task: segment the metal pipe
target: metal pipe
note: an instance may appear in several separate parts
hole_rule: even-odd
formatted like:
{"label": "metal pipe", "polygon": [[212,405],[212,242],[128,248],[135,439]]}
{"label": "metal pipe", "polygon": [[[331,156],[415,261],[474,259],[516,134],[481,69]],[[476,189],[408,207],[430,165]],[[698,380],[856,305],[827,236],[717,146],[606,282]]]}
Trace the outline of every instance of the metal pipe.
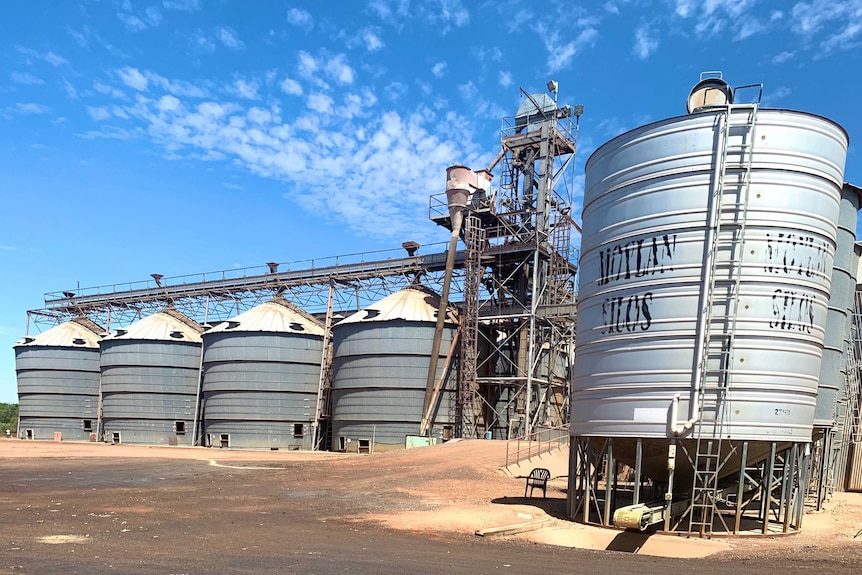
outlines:
{"label": "metal pipe", "polygon": [[605,490],[604,513],[602,524],[606,526],[610,525],[611,513],[612,488],[613,484],[612,477],[614,470],[613,443],[613,438],[609,438],[608,442],[606,458],[605,479],[606,483]]}
{"label": "metal pipe", "polygon": [[451,216],[452,232],[447,250],[446,264],[438,311],[429,364],[423,408],[423,413],[427,412],[436,377],[436,372],[442,337],[448,304],[448,299],[455,259],[455,254],[461,226],[463,222],[463,214],[461,210],[452,210]]}
{"label": "metal pipe", "polygon": [[774,471],[774,466],[776,454],[776,442],[771,442],[769,459],[766,463],[766,471],[764,479],[764,489],[762,511],[763,516],[762,533],[764,535],[768,534],[769,515],[771,510],[772,498],[772,487]]}
{"label": "metal pipe", "polygon": [[[197,436],[199,411],[202,398],[201,399],[202,389],[202,371],[204,352],[203,343],[202,341],[198,375],[198,382],[196,395],[192,434],[192,446],[198,445],[198,440]],[[209,315],[208,314],[209,298],[207,298],[205,304],[205,316]]]}
{"label": "metal pipe", "polygon": [[640,488],[642,468],[642,438],[638,438],[636,444],[635,465],[634,474],[633,505],[639,504],[640,496]]}
{"label": "metal pipe", "polygon": [[738,536],[740,529],[743,506],[742,500],[744,491],[744,486],[746,474],[747,456],[749,444],[748,441],[744,441],[742,447],[740,464],[740,468],[736,498],[737,496],[735,515],[734,534]]}
{"label": "metal pipe", "polygon": [[671,513],[671,509],[673,497],[673,487],[675,467],[676,451],[676,439],[671,439],[668,449],[668,458],[667,462],[668,474],[668,486],[667,491],[665,494],[665,508],[664,531],[670,531]]}
{"label": "metal pipe", "polygon": [[718,115],[718,131],[715,149],[717,155],[713,172],[713,178],[708,205],[704,251],[700,289],[699,315],[697,321],[694,358],[694,366],[690,396],[688,421],[680,425],[677,420],[672,421],[672,431],[676,436],[691,428],[697,419],[699,410],[699,395],[701,390],[704,365],[705,341],[709,328],[708,321],[710,312],[709,307],[712,303],[708,297],[709,287],[712,280],[712,272],[715,255],[713,245],[717,231],[718,215],[721,203],[722,175],[724,160],[723,150],[726,138],[726,128],[728,111]]}

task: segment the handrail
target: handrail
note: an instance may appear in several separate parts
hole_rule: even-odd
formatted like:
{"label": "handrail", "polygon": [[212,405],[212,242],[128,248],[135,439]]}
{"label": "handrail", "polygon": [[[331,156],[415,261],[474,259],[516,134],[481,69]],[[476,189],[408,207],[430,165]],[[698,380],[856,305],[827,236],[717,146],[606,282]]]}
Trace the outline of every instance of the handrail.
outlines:
{"label": "handrail", "polygon": [[535,431],[529,434],[507,440],[505,466],[507,467],[512,464],[550,451],[555,448],[561,447],[569,444],[569,424],[564,424]]}

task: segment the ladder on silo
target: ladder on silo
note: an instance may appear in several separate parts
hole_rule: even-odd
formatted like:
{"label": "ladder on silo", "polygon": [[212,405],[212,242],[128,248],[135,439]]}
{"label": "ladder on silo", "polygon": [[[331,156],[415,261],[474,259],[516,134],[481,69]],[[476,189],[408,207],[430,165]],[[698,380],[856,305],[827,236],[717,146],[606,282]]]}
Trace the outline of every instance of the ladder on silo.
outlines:
{"label": "ladder on silo", "polygon": [[[716,147],[714,161],[718,163],[713,191],[712,208],[715,212],[713,235],[708,255],[709,265],[705,309],[704,339],[697,396],[698,413],[695,428],[696,453],[693,463],[693,479],[689,517],[689,532],[698,532],[702,537],[711,534],[716,513],[720,472],[723,465],[732,452],[724,454],[722,442],[724,433],[727,394],[730,387],[739,304],[753,157],[753,150],[759,104],[759,97],[757,102],[749,104],[728,105],[724,113],[723,133],[720,138],[721,145]],[[720,286],[727,289],[723,303],[727,321],[723,322],[724,329],[716,333],[713,324],[716,301],[716,291]],[[719,249],[727,252],[727,277],[717,278]],[[736,182],[731,182],[729,172],[738,166]],[[704,415],[712,414],[712,425],[704,425]],[[722,516],[717,514],[726,532],[730,531]],[[728,229],[730,238],[721,238],[722,229]],[[728,156],[738,156],[729,169]],[[732,140],[741,142],[731,144]]]}

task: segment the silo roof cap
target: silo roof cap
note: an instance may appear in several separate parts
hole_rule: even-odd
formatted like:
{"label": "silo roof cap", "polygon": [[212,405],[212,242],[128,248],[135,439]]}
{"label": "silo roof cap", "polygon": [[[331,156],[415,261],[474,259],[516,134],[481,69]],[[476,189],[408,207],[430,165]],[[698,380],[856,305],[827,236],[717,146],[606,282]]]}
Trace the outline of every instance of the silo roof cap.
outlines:
{"label": "silo roof cap", "polygon": [[322,337],[324,333],[324,327],[322,323],[309,314],[282,298],[275,298],[238,315],[231,320],[220,324],[205,333],[205,334],[232,332],[299,333]]}
{"label": "silo roof cap", "polygon": [[[338,324],[369,322],[382,322],[396,320],[423,322],[435,322],[440,302],[440,296],[433,291],[422,286],[409,286],[349,316]],[[451,305],[446,316],[446,323],[457,324],[458,320]]]}
{"label": "silo roof cap", "polygon": [[49,347],[99,348],[100,334],[105,330],[85,317],[80,317],[54,327],[34,337],[25,343],[18,344],[22,347],[34,347],[38,346]]}
{"label": "silo roof cap", "polygon": [[106,337],[105,340],[137,340],[160,341],[183,341],[191,343],[201,343],[201,335],[203,328],[198,323],[172,308],[167,308],[132,324],[125,328],[119,329],[116,334]]}

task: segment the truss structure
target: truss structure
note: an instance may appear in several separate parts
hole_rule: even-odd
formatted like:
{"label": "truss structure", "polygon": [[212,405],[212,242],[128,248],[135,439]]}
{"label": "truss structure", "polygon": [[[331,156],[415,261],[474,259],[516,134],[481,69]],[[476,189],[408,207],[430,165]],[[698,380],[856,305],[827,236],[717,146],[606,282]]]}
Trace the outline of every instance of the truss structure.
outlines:
{"label": "truss structure", "polygon": [[[548,95],[531,95],[524,92],[524,100],[516,115],[502,119],[501,149],[494,164],[482,173],[498,167],[498,189],[489,194],[475,192],[466,206],[467,220],[474,222],[462,231],[467,254],[479,254],[479,264],[466,266],[464,285],[479,286],[478,305],[464,307],[462,323],[478,326],[475,338],[462,337],[461,358],[476,358],[476,368],[461,376],[458,412],[470,417],[459,426],[464,437],[479,437],[483,431],[498,439],[530,435],[536,428],[553,427],[568,423],[569,367],[574,343],[576,254],[571,245],[572,228],[580,230],[570,216],[574,194],[572,173],[580,108],[560,107]],[[446,199],[442,194],[431,197],[430,219],[451,231],[452,227]],[[483,409],[474,407],[478,397]],[[481,226],[482,235],[472,231]]]}
{"label": "truss structure", "polygon": [[[283,263],[270,263],[264,266],[171,277],[153,274],[153,280],[45,293],[45,308],[27,311],[26,336],[33,329],[40,331],[79,316],[87,317],[108,330],[126,326],[169,305],[202,324],[224,321],[280,294],[303,309],[324,319],[328,308],[335,319],[358,310],[415,282],[439,291],[446,253],[404,256],[393,250]],[[452,290],[457,294],[462,292],[464,254],[459,252],[455,260],[456,272]],[[327,305],[332,285],[332,306]],[[427,246],[435,250],[440,246]]]}

